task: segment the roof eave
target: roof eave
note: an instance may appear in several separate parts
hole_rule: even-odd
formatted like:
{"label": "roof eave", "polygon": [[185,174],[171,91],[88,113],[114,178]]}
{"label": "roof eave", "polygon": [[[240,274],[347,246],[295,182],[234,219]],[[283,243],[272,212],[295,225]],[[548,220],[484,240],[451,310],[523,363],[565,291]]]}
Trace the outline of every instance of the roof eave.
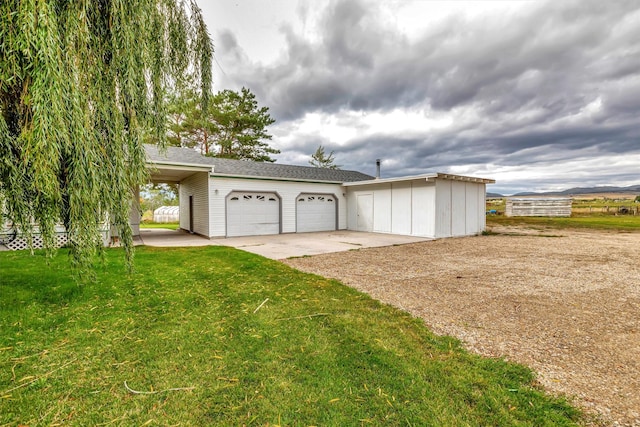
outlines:
{"label": "roof eave", "polygon": [[439,178],[453,180],[463,181],[468,182],[472,182],[488,184],[494,184],[496,181],[493,179],[474,177],[458,175],[453,174],[437,173],[437,177]]}
{"label": "roof eave", "polygon": [[380,178],[369,180],[363,181],[349,182],[343,184],[346,186],[351,186],[366,185],[387,183],[416,180],[427,180],[432,179],[437,177],[437,174],[421,174],[423,175],[408,176],[404,177],[386,178]]}
{"label": "roof eave", "polygon": [[192,170],[196,172],[214,172],[214,165],[207,165],[187,163],[176,162],[170,161],[160,161],[148,160],[145,165],[150,168],[184,170]]}
{"label": "roof eave", "polygon": [[495,180],[489,179],[442,173],[431,173],[425,174],[411,176],[390,178],[368,180],[364,181],[349,182],[342,184],[347,187],[354,186],[369,185],[387,183],[408,181],[425,180],[428,182],[433,182],[437,179],[443,179],[489,184],[495,183]]}
{"label": "roof eave", "polygon": [[210,177],[228,178],[239,179],[251,179],[266,180],[277,181],[300,182],[316,183],[329,184],[335,184],[342,185],[345,183],[343,181],[339,181],[314,179],[294,178],[280,177],[274,177],[258,175],[247,175],[233,174],[215,173],[211,173]]}

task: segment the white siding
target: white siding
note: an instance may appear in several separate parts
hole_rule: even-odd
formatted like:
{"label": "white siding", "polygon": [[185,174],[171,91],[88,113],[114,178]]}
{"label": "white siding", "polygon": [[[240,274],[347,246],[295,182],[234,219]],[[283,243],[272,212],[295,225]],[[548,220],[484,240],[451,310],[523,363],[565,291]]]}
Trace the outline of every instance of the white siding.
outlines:
{"label": "white siding", "polygon": [[451,196],[452,188],[452,181],[448,180],[436,180],[436,205],[435,226],[436,232],[434,237],[449,237],[452,235],[451,226],[452,217],[451,213],[452,207],[452,194]]}
{"label": "white siding", "polygon": [[356,195],[358,192],[353,189],[348,187],[346,190],[347,216],[347,229],[352,230],[356,230],[357,224],[357,204]]}
{"label": "white siding", "polygon": [[392,233],[392,193],[391,184],[383,184],[375,187],[374,200],[375,213],[373,216],[373,231],[381,233]]}
{"label": "white siding", "polygon": [[181,181],[179,187],[180,199],[180,228],[188,230],[190,226],[189,197],[193,196],[193,232],[209,237],[209,184],[209,174],[206,172],[198,172]]}
{"label": "white siding", "polygon": [[462,236],[466,235],[466,220],[467,216],[466,205],[466,183],[458,181],[451,181],[451,236]]}
{"label": "white siding", "polygon": [[483,232],[486,228],[486,185],[477,185],[477,195],[478,211],[479,209],[478,216],[478,233]]}
{"label": "white siding", "polygon": [[393,234],[406,235],[412,235],[412,181],[407,182],[392,183],[392,199],[391,208],[392,226],[391,233]]}
{"label": "white siding", "polygon": [[470,182],[436,178],[435,182],[424,179],[414,179],[399,182],[377,183],[348,187],[348,229],[364,231],[359,224],[357,214],[357,199],[368,194],[372,196],[374,232],[437,238],[445,237],[473,235],[482,232],[485,226],[485,209],[484,205],[485,183]]}
{"label": "white siding", "polygon": [[481,233],[485,228],[485,200],[486,188],[484,183],[465,182],[439,179],[436,182],[436,231],[435,238],[473,235]]}
{"label": "white siding", "polygon": [[465,234],[468,235],[476,234],[482,231],[483,227],[480,222],[479,212],[482,212],[482,218],[485,218],[485,202],[480,203],[479,194],[481,185],[473,183],[466,183],[466,223],[465,221],[466,229]]}
{"label": "white siding", "polygon": [[435,236],[435,185],[424,182],[420,182],[414,181],[412,189],[412,203],[411,207],[412,223],[412,235],[419,236]]}
{"label": "white siding", "polygon": [[435,185],[424,180],[409,181],[378,184],[374,183],[362,186],[348,187],[348,228],[352,230],[364,231],[357,216],[358,206],[358,200],[370,195],[373,207],[373,227],[372,231],[376,232],[427,237],[433,237],[435,232],[434,210],[435,204]]}
{"label": "white siding", "polygon": [[346,199],[343,195],[344,189],[340,184],[329,184],[255,179],[211,177],[209,181],[209,203],[211,210],[209,218],[209,237],[226,237],[226,209],[225,198],[230,192],[235,191],[275,192],[281,199],[281,219],[282,233],[296,233],[296,198],[302,193],[315,193],[330,194],[336,197],[338,204],[338,229],[345,229],[347,225],[347,206]]}

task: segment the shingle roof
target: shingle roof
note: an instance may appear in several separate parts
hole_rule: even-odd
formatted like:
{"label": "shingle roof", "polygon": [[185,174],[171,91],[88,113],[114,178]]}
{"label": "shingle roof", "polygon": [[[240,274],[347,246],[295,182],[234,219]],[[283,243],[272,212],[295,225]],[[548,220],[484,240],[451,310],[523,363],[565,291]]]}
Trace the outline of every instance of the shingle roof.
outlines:
{"label": "shingle roof", "polygon": [[145,145],[148,160],[153,163],[184,165],[213,166],[213,175],[223,175],[256,177],[294,180],[340,182],[354,182],[375,179],[372,176],[355,171],[329,169],[303,166],[286,165],[274,163],[267,163],[209,157],[203,156],[193,149],[176,147],[167,147],[166,153],[161,153],[155,145]]}

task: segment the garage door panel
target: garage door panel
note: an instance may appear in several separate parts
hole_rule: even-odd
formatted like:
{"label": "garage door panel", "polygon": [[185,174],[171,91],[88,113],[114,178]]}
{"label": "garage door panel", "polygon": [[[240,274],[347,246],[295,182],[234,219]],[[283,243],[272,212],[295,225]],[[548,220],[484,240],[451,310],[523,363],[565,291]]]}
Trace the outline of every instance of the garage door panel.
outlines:
{"label": "garage door panel", "polygon": [[296,218],[297,232],[336,231],[336,221],[337,203],[336,199],[333,195],[317,194],[302,194],[296,198]]}
{"label": "garage door panel", "polygon": [[231,237],[240,236],[280,234],[280,206],[279,199],[275,193],[232,192],[227,199],[227,236]]}

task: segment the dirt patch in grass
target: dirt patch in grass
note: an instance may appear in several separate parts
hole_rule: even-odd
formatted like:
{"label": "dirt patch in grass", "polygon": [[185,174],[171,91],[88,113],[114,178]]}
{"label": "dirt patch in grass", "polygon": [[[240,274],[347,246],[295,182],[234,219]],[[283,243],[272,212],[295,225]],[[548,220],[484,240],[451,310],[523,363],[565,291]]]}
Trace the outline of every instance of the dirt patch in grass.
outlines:
{"label": "dirt patch in grass", "polygon": [[382,301],[403,309],[423,319],[436,333],[457,336],[471,350],[486,356],[502,357],[528,365],[537,372],[540,383],[551,392],[564,394],[597,417],[596,423],[640,426],[640,246],[640,233],[552,230],[510,227],[494,227],[490,235],[442,240],[382,248],[376,248],[286,260],[287,264],[302,270],[337,279]]}

